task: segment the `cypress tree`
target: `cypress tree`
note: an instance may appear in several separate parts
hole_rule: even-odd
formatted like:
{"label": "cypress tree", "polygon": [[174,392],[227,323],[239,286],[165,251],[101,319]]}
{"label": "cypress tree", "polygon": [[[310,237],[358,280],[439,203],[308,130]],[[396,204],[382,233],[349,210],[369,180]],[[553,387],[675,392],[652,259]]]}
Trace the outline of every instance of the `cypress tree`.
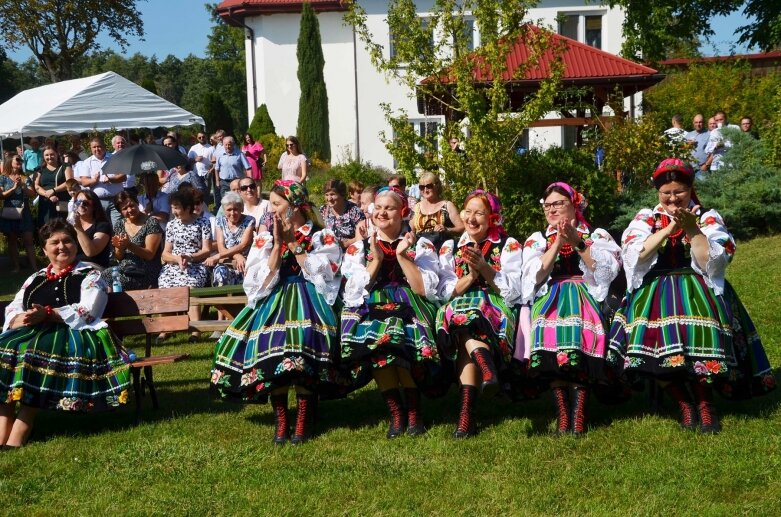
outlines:
{"label": "cypress tree", "polygon": [[297,75],[299,80],[301,94],[299,102],[299,111],[297,129],[297,135],[306,153],[326,161],[330,161],[330,147],[328,101],[323,72],[324,64],[318,20],[310,3],[306,1],[303,5],[297,49],[298,68]]}

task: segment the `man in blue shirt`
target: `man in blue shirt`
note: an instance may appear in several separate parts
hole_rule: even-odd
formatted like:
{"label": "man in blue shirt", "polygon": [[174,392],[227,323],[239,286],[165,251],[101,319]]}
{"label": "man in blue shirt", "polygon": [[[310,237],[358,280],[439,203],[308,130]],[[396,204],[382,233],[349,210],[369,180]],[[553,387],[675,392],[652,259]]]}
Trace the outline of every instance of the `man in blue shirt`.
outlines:
{"label": "man in blue shirt", "polygon": [[24,150],[23,157],[23,168],[25,173],[28,174],[39,171],[43,163],[43,153],[40,147],[40,141],[36,138],[32,138],[30,141],[30,148]]}
{"label": "man in blue shirt", "polygon": [[223,138],[224,151],[219,155],[215,164],[215,173],[217,182],[219,186],[220,204],[223,195],[230,190],[230,182],[235,179],[240,179],[251,174],[251,167],[248,161],[242,152],[236,148],[235,141],[230,135]]}
{"label": "man in blue shirt", "polygon": [[686,138],[687,142],[692,146],[692,154],[694,158],[692,164],[695,170],[700,170],[700,167],[708,160],[708,155],[705,151],[709,138],[710,131],[705,126],[704,115],[697,113],[693,119],[693,124],[694,130],[687,133]]}

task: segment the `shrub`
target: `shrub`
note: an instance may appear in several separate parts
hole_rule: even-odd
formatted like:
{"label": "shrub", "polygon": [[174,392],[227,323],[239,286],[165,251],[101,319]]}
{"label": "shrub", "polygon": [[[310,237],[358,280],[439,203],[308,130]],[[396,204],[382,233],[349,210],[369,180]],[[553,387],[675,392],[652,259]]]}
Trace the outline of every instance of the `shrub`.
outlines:
{"label": "shrub", "polygon": [[262,135],[276,134],[275,126],[268,112],[266,104],[262,104],[257,109],[248,130],[255,140],[259,140]]}
{"label": "shrub", "polygon": [[544,151],[532,150],[514,158],[512,164],[512,170],[507,174],[508,180],[498,193],[502,202],[506,229],[509,234],[519,239],[524,239],[533,232],[541,230],[546,223],[539,201],[547,186],[556,181],[566,182],[582,193],[589,203],[585,216],[593,226],[607,227],[614,220],[617,185],[613,177],[597,168],[591,154],[582,150],[565,150],[555,147]]}

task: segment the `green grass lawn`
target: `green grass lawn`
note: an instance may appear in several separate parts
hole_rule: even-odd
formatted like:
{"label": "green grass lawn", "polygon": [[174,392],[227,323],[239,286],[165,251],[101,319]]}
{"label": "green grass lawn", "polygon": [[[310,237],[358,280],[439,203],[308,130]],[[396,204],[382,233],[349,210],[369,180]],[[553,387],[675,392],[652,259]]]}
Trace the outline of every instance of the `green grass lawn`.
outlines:
{"label": "green grass lawn", "polygon": [[[0,454],[0,508],[3,515],[81,514],[440,515],[736,515],[778,515],[781,511],[781,390],[747,403],[717,402],[725,430],[714,437],[679,431],[671,403],[661,416],[648,415],[646,397],[640,393],[624,406],[610,407],[591,402],[592,430],[582,439],[550,437],[553,409],[547,394],[537,401],[523,403],[493,402],[477,409],[482,432],[475,438],[456,442],[450,437],[456,416],[456,393],[424,405],[430,430],[423,438],[386,441],[386,411],[379,395],[371,386],[342,401],[321,403],[317,438],[302,447],[275,448],[271,443],[273,421],[269,406],[244,406],[211,400],[207,391],[212,343],[188,344],[181,338],[156,352],[188,351],[193,359],[155,370],[162,409],[143,411],[144,423],[134,428],[132,406],[110,414],[80,416],[49,412],[40,415],[32,442],[22,450]],[[752,313],[774,366],[781,365],[781,235],[741,244],[728,277]],[[21,279],[5,279],[3,294],[13,294]]]}

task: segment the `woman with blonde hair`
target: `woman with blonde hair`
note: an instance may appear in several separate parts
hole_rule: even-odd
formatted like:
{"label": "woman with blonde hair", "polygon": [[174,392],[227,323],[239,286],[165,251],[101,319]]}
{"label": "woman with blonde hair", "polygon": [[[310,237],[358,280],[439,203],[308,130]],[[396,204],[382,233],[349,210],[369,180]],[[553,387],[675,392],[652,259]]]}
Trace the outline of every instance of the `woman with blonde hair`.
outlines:
{"label": "woman with blonde hair", "polygon": [[411,228],[417,235],[427,238],[438,248],[447,239],[461,234],[464,230],[464,224],[455,205],[452,201],[442,199],[442,185],[438,175],[431,172],[424,172],[419,177],[420,200],[415,206],[410,222]]}

